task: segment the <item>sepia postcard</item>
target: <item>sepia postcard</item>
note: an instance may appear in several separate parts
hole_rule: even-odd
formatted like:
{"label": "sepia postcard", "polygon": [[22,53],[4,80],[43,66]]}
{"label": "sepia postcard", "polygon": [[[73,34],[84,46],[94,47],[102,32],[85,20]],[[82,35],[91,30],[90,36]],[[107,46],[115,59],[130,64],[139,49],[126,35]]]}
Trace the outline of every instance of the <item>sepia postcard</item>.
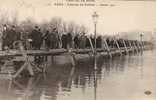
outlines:
{"label": "sepia postcard", "polygon": [[156,52],[155,48],[156,42],[156,0],[0,0],[0,100],[140,100],[156,100]]}

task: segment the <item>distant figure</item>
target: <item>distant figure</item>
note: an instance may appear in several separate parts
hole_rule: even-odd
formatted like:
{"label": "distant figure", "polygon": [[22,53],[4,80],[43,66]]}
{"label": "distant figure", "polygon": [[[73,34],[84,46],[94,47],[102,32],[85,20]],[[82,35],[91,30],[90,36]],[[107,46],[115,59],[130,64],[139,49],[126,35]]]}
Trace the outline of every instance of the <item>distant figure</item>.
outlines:
{"label": "distant figure", "polygon": [[89,37],[87,37],[86,42],[85,48],[86,46],[86,48],[90,48],[91,46],[89,39]]}
{"label": "distant figure", "polygon": [[46,49],[50,49],[51,45],[51,36],[49,35],[51,35],[49,31],[47,29],[46,33],[43,38],[44,38],[45,42]]}
{"label": "distant figure", "polygon": [[9,30],[6,25],[4,25],[3,34],[3,48],[6,47],[10,48],[8,49],[13,49],[13,43],[18,40],[18,36],[17,38],[18,34],[17,33],[14,25],[13,24]]}
{"label": "distant figure", "polygon": [[74,38],[74,46],[77,50],[79,47],[79,35],[77,34]]}
{"label": "distant figure", "polygon": [[80,48],[84,49],[86,45],[86,41],[87,37],[86,38],[85,33],[81,33],[83,34],[80,36]]}
{"label": "distant figure", "polygon": [[62,44],[62,48],[67,49],[67,35],[65,34],[63,34],[61,38]]}
{"label": "distant figure", "polygon": [[72,36],[70,32],[68,33],[67,34],[67,47],[68,49],[72,47]]}
{"label": "distant figure", "polygon": [[97,41],[96,45],[97,43],[97,48],[101,48],[102,46],[102,37],[100,36],[98,36],[96,41]]}
{"label": "distant figure", "polygon": [[39,51],[42,44],[42,33],[41,33],[39,28],[37,27],[39,26],[35,26],[35,29],[31,32],[30,37],[32,40],[32,48],[36,50],[38,49]]}
{"label": "distant figure", "polygon": [[126,38],[125,43],[127,47],[131,47],[130,42],[129,44],[129,39],[128,41]]}
{"label": "distant figure", "polygon": [[50,41],[51,41],[50,45],[51,43],[50,48],[53,49],[57,48],[57,41],[58,43],[57,36],[57,32],[55,27],[52,31],[51,33],[50,31]]}
{"label": "distant figure", "polygon": [[118,39],[117,41],[119,45],[119,47],[124,47],[123,40],[124,39]]}
{"label": "distant figure", "polygon": [[93,47],[95,47],[95,43],[93,35],[90,36],[91,42],[93,45]]}
{"label": "distant figure", "polygon": [[0,51],[2,51],[2,46],[3,40],[2,36],[3,38],[3,32],[1,28],[0,33]]}
{"label": "distant figure", "polygon": [[54,48],[59,48],[60,39],[59,34],[57,28],[55,28],[53,29],[54,39]]}
{"label": "distant figure", "polygon": [[110,42],[110,47],[112,48],[116,47],[114,39],[111,39]]}
{"label": "distant figure", "polygon": [[110,40],[108,36],[106,39],[106,41],[108,45],[108,47],[111,47]]}

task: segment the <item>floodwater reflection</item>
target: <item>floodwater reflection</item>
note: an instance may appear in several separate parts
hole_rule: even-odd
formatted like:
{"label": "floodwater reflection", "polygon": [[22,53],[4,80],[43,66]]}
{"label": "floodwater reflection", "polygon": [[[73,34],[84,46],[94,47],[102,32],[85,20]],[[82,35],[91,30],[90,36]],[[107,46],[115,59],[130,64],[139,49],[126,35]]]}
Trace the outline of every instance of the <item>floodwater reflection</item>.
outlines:
{"label": "floodwater reflection", "polygon": [[[79,61],[77,66],[71,66],[70,64],[60,65],[50,65],[46,74],[46,75],[41,74],[31,78],[21,78],[14,80],[1,79],[0,84],[0,100],[136,100],[139,98],[146,100],[154,100],[156,97],[155,81],[156,79],[156,66],[155,68],[156,52],[146,51],[145,50],[144,54],[133,54],[122,56],[117,56],[110,59],[102,57],[97,57],[97,68],[96,70],[92,59],[85,62]],[[147,96],[143,93],[147,90],[152,91],[152,94]]]}

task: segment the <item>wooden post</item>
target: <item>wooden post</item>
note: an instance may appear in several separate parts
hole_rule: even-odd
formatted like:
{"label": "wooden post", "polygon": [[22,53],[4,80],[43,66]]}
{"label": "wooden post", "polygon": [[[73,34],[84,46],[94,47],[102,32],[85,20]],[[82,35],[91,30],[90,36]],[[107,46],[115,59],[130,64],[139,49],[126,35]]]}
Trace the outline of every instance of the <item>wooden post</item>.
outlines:
{"label": "wooden post", "polygon": [[108,54],[109,54],[110,58],[112,58],[112,55],[109,47],[107,43],[106,39],[103,39],[104,43],[106,49]]}
{"label": "wooden post", "polygon": [[34,76],[34,74],[32,66],[26,52],[24,49],[22,42],[19,42],[19,47],[22,53],[22,55],[24,59],[25,62],[23,66],[22,65],[20,69],[18,69],[18,70],[15,74],[14,76],[13,74],[13,78],[17,78],[15,77],[19,76],[20,73],[25,69],[27,69],[30,75],[33,76]]}
{"label": "wooden post", "polygon": [[139,42],[141,49],[142,52],[144,48],[142,42],[142,41]]}
{"label": "wooden post", "polygon": [[133,48],[130,40],[128,42],[131,49]]}
{"label": "wooden post", "polygon": [[72,66],[75,66],[76,64],[76,62],[75,53],[71,53],[70,56],[71,56],[70,59],[71,57]]}
{"label": "wooden post", "polygon": [[133,41],[134,48],[138,54],[138,50],[136,46],[135,41]]}
{"label": "wooden post", "polygon": [[141,50],[141,48],[138,41],[136,41],[138,50]]}
{"label": "wooden post", "polygon": [[[2,51],[2,41],[0,41],[0,51]],[[0,36],[0,38],[1,38],[1,37]]]}
{"label": "wooden post", "polygon": [[114,39],[115,42],[120,53],[121,56],[122,54],[121,49],[116,39]]}
{"label": "wooden post", "polygon": [[91,47],[92,53],[89,53],[90,59],[92,57],[95,51],[94,50],[93,44],[90,37],[86,37],[90,40],[89,41]]}
{"label": "wooden post", "polygon": [[19,70],[14,74],[16,75],[13,75],[13,78],[17,78],[15,77],[19,76],[20,73],[27,67],[27,63],[23,63],[25,64],[19,68],[21,69],[17,69]]}
{"label": "wooden post", "polygon": [[72,53],[72,51],[70,49],[67,54],[70,56],[70,60],[72,64],[73,67],[74,65],[75,67],[76,63],[75,53]]}
{"label": "wooden post", "polygon": [[92,41],[91,41],[90,37],[88,37],[90,44],[93,54],[95,52]]}
{"label": "wooden post", "polygon": [[70,75],[68,81],[67,87],[70,88],[70,87],[72,83],[72,79],[75,71],[75,67],[73,65],[72,68],[70,72]]}
{"label": "wooden post", "polygon": [[126,44],[124,38],[123,40],[122,38],[125,49],[126,53],[129,54]]}
{"label": "wooden post", "polygon": [[51,55],[51,62],[54,63],[54,57],[55,56]]}
{"label": "wooden post", "polygon": [[130,40],[128,40],[129,45],[129,49],[130,53],[132,51],[134,51]]}
{"label": "wooden post", "polygon": [[46,44],[44,38],[41,46],[41,49],[44,49],[42,50],[46,49]]}
{"label": "wooden post", "polygon": [[105,39],[103,39],[102,42],[102,48],[105,50],[107,50],[107,45],[106,47]]}
{"label": "wooden post", "polygon": [[142,46],[143,50],[145,47],[143,46],[145,46],[143,41],[141,41]]}

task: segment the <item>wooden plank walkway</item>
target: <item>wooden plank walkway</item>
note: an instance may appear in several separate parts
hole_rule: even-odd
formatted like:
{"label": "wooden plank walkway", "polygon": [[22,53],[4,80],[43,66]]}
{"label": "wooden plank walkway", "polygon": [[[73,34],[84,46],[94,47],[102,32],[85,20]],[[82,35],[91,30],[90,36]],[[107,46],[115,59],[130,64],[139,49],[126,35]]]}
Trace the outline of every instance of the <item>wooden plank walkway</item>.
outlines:
{"label": "wooden plank walkway", "polygon": [[[41,56],[45,58],[45,60],[47,56],[51,56],[52,57],[58,55],[69,56],[70,58],[71,63],[74,67],[75,66],[77,61],[76,60],[75,56],[78,54],[84,55],[82,54],[87,54],[91,55],[90,54],[94,55],[94,53],[92,49],[69,49],[71,50],[63,49],[53,49],[51,50],[20,50],[22,51],[18,50],[10,50],[9,52],[7,51],[0,51],[0,59],[6,58],[6,59],[10,57],[11,57],[11,60],[5,61],[5,62],[4,66],[5,64],[6,66],[10,63],[8,62],[20,61],[24,61],[24,64],[10,77],[14,78],[18,77],[25,69],[28,70],[29,74],[32,76],[36,75],[35,74],[34,68],[35,69],[39,72],[45,72],[46,68],[47,67],[40,68],[36,65],[34,65],[35,58],[38,56],[39,57]],[[96,52],[100,54],[105,56],[106,55],[110,56],[111,58],[113,54],[114,55],[123,53],[127,54],[127,52],[130,52],[135,51],[136,48],[127,47],[127,48],[124,47],[119,49],[115,48],[110,48],[109,51],[105,49],[99,48],[101,49],[97,48],[96,51]],[[33,57],[34,56],[34,59],[30,59]],[[28,56],[32,56],[32,57],[28,57]],[[110,53],[111,55],[111,56],[109,55]],[[45,62],[46,64],[46,59]],[[13,60],[12,58],[13,56]],[[139,51],[139,48],[138,49]]]}
{"label": "wooden plank walkway", "polygon": [[[25,51],[28,56],[40,56],[38,55],[43,56],[52,56],[50,55],[54,56],[57,55],[61,55],[65,53],[68,53],[68,50],[64,49],[54,49],[50,50],[29,50]],[[18,50],[10,50],[9,52],[5,51],[0,51],[0,57],[15,56],[22,56],[22,52]],[[78,54],[86,54],[92,52],[92,49],[71,49],[71,52]],[[114,48],[111,48],[110,51],[112,53],[116,53],[120,52],[120,51]],[[97,49],[97,52],[107,52],[107,50],[101,49]],[[128,48],[128,50],[129,52],[134,50],[136,48]],[[124,53],[122,52],[126,52],[125,48],[121,48],[121,52]]]}

